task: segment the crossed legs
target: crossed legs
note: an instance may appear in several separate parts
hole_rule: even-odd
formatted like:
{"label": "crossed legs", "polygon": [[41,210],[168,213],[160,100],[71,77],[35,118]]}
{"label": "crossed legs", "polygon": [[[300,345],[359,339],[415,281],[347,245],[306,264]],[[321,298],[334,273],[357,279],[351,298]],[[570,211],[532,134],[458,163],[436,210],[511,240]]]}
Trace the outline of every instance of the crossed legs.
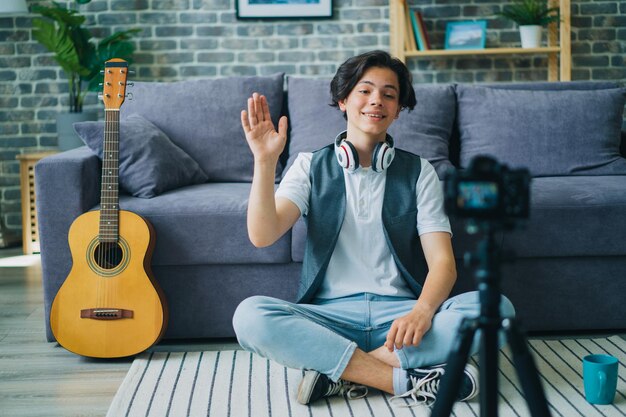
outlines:
{"label": "crossed legs", "polygon": [[[379,301],[377,296],[352,297],[344,302],[333,302],[325,304],[300,305],[269,297],[257,296],[244,300],[235,313],[233,324],[240,344],[244,348],[288,367],[299,369],[312,369],[324,374],[334,381],[341,379],[375,388],[393,394],[393,368],[415,368],[444,363],[455,339],[458,326],[464,317],[479,315],[478,293],[465,293],[447,300],[435,316],[432,326],[418,347],[407,347],[390,353],[383,345],[388,330],[393,320],[409,311],[415,301],[403,299],[392,301],[387,297]],[[501,303],[502,316],[512,316],[514,312],[511,303],[504,297]],[[472,352],[477,352],[478,344],[476,339]]]}

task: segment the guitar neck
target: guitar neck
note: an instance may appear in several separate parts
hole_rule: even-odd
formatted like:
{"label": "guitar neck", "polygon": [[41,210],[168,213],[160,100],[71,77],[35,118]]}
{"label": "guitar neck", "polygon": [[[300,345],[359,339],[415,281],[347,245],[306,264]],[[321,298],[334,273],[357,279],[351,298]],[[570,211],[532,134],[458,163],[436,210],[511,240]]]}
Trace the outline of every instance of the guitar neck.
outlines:
{"label": "guitar neck", "polygon": [[100,242],[117,242],[119,233],[119,179],[118,175],[119,163],[119,109],[105,109],[105,116],[104,139],[103,147],[101,189],[100,232]]}

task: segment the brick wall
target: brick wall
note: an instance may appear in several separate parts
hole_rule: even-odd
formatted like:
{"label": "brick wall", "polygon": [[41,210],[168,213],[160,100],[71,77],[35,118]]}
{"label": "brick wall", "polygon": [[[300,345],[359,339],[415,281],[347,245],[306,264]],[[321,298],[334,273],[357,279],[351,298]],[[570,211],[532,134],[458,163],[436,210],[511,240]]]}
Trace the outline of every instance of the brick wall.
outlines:
{"label": "brick wall", "polygon": [[[376,48],[387,49],[389,43],[388,0],[334,0],[334,17],[329,20],[236,20],[234,0],[95,0],[79,9],[89,18],[96,37],[104,37],[113,30],[137,27],[143,30],[136,39],[137,49],[134,79],[168,81],[207,77],[239,75],[264,75],[278,72],[309,77],[330,77],[342,61],[355,54]],[[18,154],[38,150],[52,150],[56,145],[54,115],[65,110],[67,88],[64,76],[51,58],[31,37],[29,16],[0,18],[0,247],[20,236],[21,228]],[[572,79],[577,80],[626,80],[626,1],[572,0]],[[546,56],[489,57],[423,60],[409,59],[408,63],[418,83],[546,80]],[[511,46],[520,42],[516,28],[511,24],[491,17],[506,2],[489,0],[409,0],[409,4],[422,10],[435,48],[442,48],[446,21],[485,18],[489,20],[487,46]],[[102,111],[94,93],[88,96],[86,107]]]}

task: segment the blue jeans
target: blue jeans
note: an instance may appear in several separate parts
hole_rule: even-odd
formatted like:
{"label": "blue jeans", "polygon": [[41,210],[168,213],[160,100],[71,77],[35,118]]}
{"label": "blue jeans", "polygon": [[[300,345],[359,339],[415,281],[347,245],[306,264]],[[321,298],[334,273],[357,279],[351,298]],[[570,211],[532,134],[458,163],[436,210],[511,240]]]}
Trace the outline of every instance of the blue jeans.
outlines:
{"label": "blue jeans", "polygon": [[[411,298],[385,296],[363,293],[336,299],[316,299],[310,304],[297,304],[266,296],[253,296],[243,301],[234,313],[233,324],[239,343],[243,348],[290,368],[316,370],[337,381],[343,373],[356,348],[369,352],[382,346],[394,320],[409,313],[417,301]],[[431,329],[425,334],[419,346],[403,347],[395,352],[403,369],[422,367],[444,363],[455,340],[458,328],[464,317],[477,317],[480,311],[478,292],[468,292],[451,298],[445,301],[434,316]],[[514,309],[509,300],[502,296],[501,313],[503,317],[514,317]],[[477,353],[479,337],[475,337],[471,354]]]}

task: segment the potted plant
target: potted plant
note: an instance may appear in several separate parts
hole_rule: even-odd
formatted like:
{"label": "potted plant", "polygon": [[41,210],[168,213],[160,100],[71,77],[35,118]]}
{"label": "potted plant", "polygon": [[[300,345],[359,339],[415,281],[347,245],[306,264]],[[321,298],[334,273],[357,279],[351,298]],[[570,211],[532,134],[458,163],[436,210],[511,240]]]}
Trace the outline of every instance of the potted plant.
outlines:
{"label": "potted plant", "polygon": [[[49,6],[36,5],[32,7],[32,11],[40,15],[32,20],[33,28],[33,37],[49,51],[54,53],[54,59],[61,67],[67,76],[69,89],[69,113],[61,114],[57,116],[57,132],[59,136],[59,150],[67,150],[83,144],[73,131],[73,123],[77,121],[94,120],[98,117],[96,113],[83,113],[83,104],[87,92],[100,90],[99,84],[104,80],[100,72],[104,66],[105,61],[115,57],[124,59],[130,62],[134,49],[134,44],[128,40],[140,29],[132,29],[114,33],[98,42],[94,42],[92,32],[83,26],[86,19],[77,10],[53,1]],[[76,0],[76,4],[87,4],[92,0]]]}
{"label": "potted plant", "polygon": [[548,7],[546,0],[514,0],[513,4],[505,6],[502,12],[496,14],[512,21],[519,25],[522,44],[522,48],[532,48],[539,47],[541,43],[541,39],[542,27],[554,22],[560,22],[558,7]]}

